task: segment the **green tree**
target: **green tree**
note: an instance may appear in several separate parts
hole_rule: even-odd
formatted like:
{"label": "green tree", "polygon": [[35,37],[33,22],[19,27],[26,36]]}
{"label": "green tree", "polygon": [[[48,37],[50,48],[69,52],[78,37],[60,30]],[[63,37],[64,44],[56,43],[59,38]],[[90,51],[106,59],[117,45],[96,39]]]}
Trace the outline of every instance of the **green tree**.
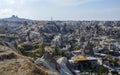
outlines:
{"label": "green tree", "polygon": [[53,53],[54,55],[58,55],[59,53],[59,48],[60,47],[56,46],[55,45]]}
{"label": "green tree", "polygon": [[62,50],[60,50],[60,55],[63,56],[65,55],[65,52]]}
{"label": "green tree", "polygon": [[103,66],[100,66],[98,72],[100,74],[106,74],[110,71],[107,70],[109,69]]}
{"label": "green tree", "polygon": [[111,75],[118,75],[118,73],[119,72],[115,71],[110,72],[113,74]]}
{"label": "green tree", "polygon": [[43,55],[45,51],[43,42],[40,42],[39,45],[38,53],[39,52],[41,56]]}
{"label": "green tree", "polygon": [[74,50],[79,50],[79,48],[80,47],[76,46],[75,45]]}

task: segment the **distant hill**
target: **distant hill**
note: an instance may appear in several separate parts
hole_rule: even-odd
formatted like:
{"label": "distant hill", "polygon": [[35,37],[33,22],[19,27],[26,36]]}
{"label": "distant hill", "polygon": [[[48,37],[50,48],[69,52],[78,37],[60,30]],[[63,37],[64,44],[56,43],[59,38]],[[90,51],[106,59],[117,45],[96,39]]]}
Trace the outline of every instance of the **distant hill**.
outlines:
{"label": "distant hill", "polygon": [[19,18],[18,16],[12,15],[12,16],[8,18],[4,18],[0,19],[0,20],[5,21],[33,21],[29,19]]}

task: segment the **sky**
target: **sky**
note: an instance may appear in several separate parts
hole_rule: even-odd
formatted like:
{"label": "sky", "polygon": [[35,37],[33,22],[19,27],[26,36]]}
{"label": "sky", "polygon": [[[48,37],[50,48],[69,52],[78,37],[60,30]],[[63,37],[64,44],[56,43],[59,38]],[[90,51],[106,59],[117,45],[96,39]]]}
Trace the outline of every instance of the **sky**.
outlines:
{"label": "sky", "polygon": [[39,20],[50,20],[52,16],[53,20],[120,20],[120,0],[0,0],[0,18],[4,18],[9,17],[12,15],[17,15],[19,17],[28,19]]}

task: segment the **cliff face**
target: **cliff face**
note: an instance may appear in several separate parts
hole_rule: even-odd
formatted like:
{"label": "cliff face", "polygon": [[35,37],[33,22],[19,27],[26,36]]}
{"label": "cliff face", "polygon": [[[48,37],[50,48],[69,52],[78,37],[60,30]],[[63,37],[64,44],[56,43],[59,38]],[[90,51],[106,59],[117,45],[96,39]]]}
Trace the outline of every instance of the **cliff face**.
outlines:
{"label": "cliff face", "polygon": [[0,46],[0,75],[48,75],[51,71],[47,69],[42,66],[38,66],[34,64],[32,59],[21,55],[15,52],[11,49],[5,46],[1,45]]}

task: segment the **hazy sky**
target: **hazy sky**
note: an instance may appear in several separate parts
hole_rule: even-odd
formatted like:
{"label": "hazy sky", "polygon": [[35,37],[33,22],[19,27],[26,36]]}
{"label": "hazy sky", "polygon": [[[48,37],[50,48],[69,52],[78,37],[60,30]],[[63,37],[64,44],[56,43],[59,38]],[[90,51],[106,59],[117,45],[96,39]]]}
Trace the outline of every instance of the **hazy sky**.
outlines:
{"label": "hazy sky", "polygon": [[0,0],[0,18],[7,17],[9,17],[14,14],[18,16],[23,18],[27,18],[37,20],[49,20],[51,16],[52,16],[54,20],[120,20],[120,0]]}

